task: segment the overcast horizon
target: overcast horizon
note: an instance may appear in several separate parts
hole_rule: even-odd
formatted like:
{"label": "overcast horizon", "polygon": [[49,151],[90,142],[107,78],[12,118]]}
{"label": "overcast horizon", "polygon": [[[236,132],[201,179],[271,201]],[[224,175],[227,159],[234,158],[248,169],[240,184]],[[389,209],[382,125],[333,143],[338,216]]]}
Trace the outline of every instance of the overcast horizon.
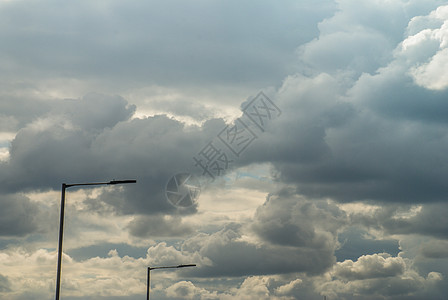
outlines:
{"label": "overcast horizon", "polygon": [[[183,1],[108,1],[0,0],[0,298],[11,300],[54,299],[55,292],[61,184],[136,179],[136,184],[67,188],[66,197],[61,300],[125,300],[146,298],[146,267],[196,264],[198,267],[151,272],[151,299],[365,299],[447,299],[448,283],[448,1],[389,0]],[[192,205],[175,206],[167,191],[173,188],[173,175],[195,173],[211,176],[201,164],[215,149],[216,177],[200,187],[200,195]]]}

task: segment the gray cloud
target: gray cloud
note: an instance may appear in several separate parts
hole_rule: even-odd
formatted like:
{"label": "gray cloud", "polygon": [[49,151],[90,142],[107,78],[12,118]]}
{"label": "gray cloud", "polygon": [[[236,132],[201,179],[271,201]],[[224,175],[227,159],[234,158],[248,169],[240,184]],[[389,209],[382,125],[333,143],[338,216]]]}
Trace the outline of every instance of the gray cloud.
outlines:
{"label": "gray cloud", "polygon": [[346,224],[347,220],[344,212],[340,211],[336,206],[323,201],[313,202],[291,196],[283,196],[270,196],[263,206],[258,208],[254,218],[253,229],[258,235],[267,241],[274,244],[289,246],[316,248],[336,247],[338,242],[334,241],[338,231]]}
{"label": "gray cloud", "polygon": [[314,24],[332,11],[334,4],[330,1],[319,1],[318,5],[288,1],[279,6],[268,1],[252,2],[221,1],[213,4],[196,1],[187,4],[181,1],[164,2],[160,1],[123,3],[115,1],[99,6],[83,1],[72,4],[63,4],[45,1],[53,10],[38,10],[44,4],[3,3],[2,14],[3,25],[0,36],[3,41],[0,59],[10,62],[5,66],[27,63],[28,76],[61,77],[83,79],[87,76],[105,79],[116,82],[120,81],[122,86],[137,85],[150,83],[181,84],[228,83],[250,85],[270,84],[284,77],[288,72],[289,61],[294,58],[294,50],[297,43],[308,41],[317,30]]}
{"label": "gray cloud", "polygon": [[121,244],[103,243],[104,244],[99,244],[73,249],[68,250],[67,253],[70,257],[78,261],[86,260],[95,257],[101,257],[103,258],[108,257],[111,250],[116,250],[120,255],[125,256],[136,258],[144,257],[146,254],[146,247],[137,247],[122,243]]}
{"label": "gray cloud", "polygon": [[203,257],[212,262],[211,265],[203,265],[200,269],[191,271],[191,275],[202,277],[235,276],[240,276],[283,273],[302,272],[310,274],[317,274],[323,272],[335,262],[332,249],[325,247],[297,247],[270,245],[266,243],[261,245],[254,244],[250,242],[242,240],[242,233],[236,224],[213,234],[194,237],[185,241],[182,247],[182,251],[187,252],[197,252]]}
{"label": "gray cloud", "polygon": [[168,101],[151,101],[151,108],[173,114],[177,116],[181,116],[193,118],[194,120],[201,121],[205,120],[212,119],[213,116],[211,111],[204,105],[200,103],[186,100],[182,101]]}
{"label": "gray cloud", "polygon": [[[358,213],[351,215],[352,222],[359,225],[363,225],[369,228],[379,229],[389,234],[414,234],[426,236],[430,236],[442,239],[447,239],[448,224],[446,220],[446,216],[448,212],[448,205],[444,203],[433,203],[422,205],[419,211],[412,213],[412,207],[402,207],[395,205],[388,205],[377,209],[370,214]],[[409,215],[401,216],[402,213],[406,213]]]}
{"label": "gray cloud", "polygon": [[0,274],[0,292],[7,292],[11,291],[10,284],[10,283],[7,277]]}
{"label": "gray cloud", "polygon": [[62,116],[71,122],[74,127],[79,127],[85,130],[95,132],[95,130],[101,131],[108,128],[113,128],[118,122],[129,120],[135,112],[135,105],[128,105],[126,100],[119,96],[111,96],[95,93],[87,94],[81,99],[72,100],[70,99],[65,99],[60,111],[56,110],[52,112],[57,117]]}
{"label": "gray cloud", "polygon": [[[127,226],[130,239],[153,237],[189,237],[173,246],[159,243],[149,248],[146,258],[121,260],[116,253],[102,260],[106,249],[115,245],[105,239],[85,247],[71,249],[90,264],[106,263],[105,269],[125,264],[168,263],[172,261],[198,262],[202,267],[184,272],[199,282],[210,279],[214,289],[230,287],[227,277],[251,276],[228,294],[208,290],[195,283],[170,283],[169,294],[175,296],[242,297],[279,295],[302,298],[390,299],[441,299],[446,289],[446,177],[447,122],[446,87],[446,7],[428,14],[445,1],[415,1],[399,2],[341,0],[336,3],[328,1],[288,1],[280,5],[269,2],[167,2],[94,4],[82,1],[77,4],[1,2],[0,23],[0,78],[3,83],[0,95],[0,126],[3,131],[18,132],[11,144],[9,160],[0,162],[0,236],[20,237],[43,230],[38,225],[43,215],[35,213],[43,208],[19,193],[59,190],[62,182],[81,182],[128,178],[137,179],[139,184],[107,188],[79,203],[80,213],[97,212],[137,215]],[[202,103],[185,101],[159,102],[142,91],[153,84],[189,94],[201,87],[210,95],[241,89],[256,90],[266,86],[279,86],[279,91],[270,93],[283,112],[235,163],[234,167],[263,163],[272,164],[278,183],[295,186],[294,192],[271,195],[250,220],[226,225],[216,231],[218,225],[203,224],[207,233],[194,233],[193,228],[182,222],[180,215],[196,213],[199,207],[179,212],[165,201],[164,188],[167,180],[177,172],[191,171],[193,156],[225,126],[223,119],[211,119],[210,108],[219,102],[211,96]],[[132,120],[136,108],[121,97],[85,92],[91,90],[127,94],[136,103],[153,103],[152,109],[201,120],[210,119],[200,126],[189,126],[163,115]],[[335,201],[383,206],[375,211],[346,215]],[[424,235],[430,240],[410,251],[405,239],[415,242]],[[41,292],[25,292],[21,299],[45,298]],[[74,100],[60,100],[68,93],[87,96]],[[397,241],[378,238],[391,236],[398,239],[401,253],[395,257]],[[281,274],[283,282],[274,284],[268,275]],[[341,239],[347,236],[353,240],[354,252]],[[378,233],[377,239],[366,239],[361,233]],[[383,246],[390,246],[391,254],[378,254]],[[0,290],[12,277],[0,277]],[[133,253],[142,251],[134,247],[118,244]],[[316,26],[316,22],[333,12],[334,16]],[[412,203],[422,204],[421,210],[412,211]],[[350,228],[360,228],[360,233],[351,235]],[[50,257],[49,251],[41,249],[42,257]],[[83,229],[99,225],[87,222]],[[91,293],[102,293],[95,285]],[[181,92],[174,99],[184,99]]]}
{"label": "gray cloud", "polygon": [[[127,187],[123,190],[104,191],[101,199],[114,206],[121,212],[148,211],[156,213],[160,210],[174,210],[166,201],[163,194],[166,183],[171,176],[180,171],[187,171],[193,164],[192,158],[200,149],[200,145],[205,145],[208,137],[217,133],[225,124],[220,120],[210,120],[201,127],[186,128],[184,124],[164,116],[157,116],[144,119],[129,120],[134,109],[123,98],[94,94],[90,94],[80,100],[65,100],[49,115],[39,119],[20,130],[11,144],[9,161],[1,162],[0,177],[3,193],[25,190],[44,190],[50,188],[59,189],[60,183],[93,182],[124,178],[137,178],[140,184],[136,187]],[[122,203],[123,198],[129,199],[128,203]]]}
{"label": "gray cloud", "polygon": [[386,230],[392,233],[402,233],[407,234],[412,233],[433,236],[446,239],[448,238],[448,222],[446,218],[448,211],[448,204],[433,204],[431,205],[424,205],[421,210],[416,216],[409,218],[398,218],[387,221],[383,223]]}
{"label": "gray cloud", "polygon": [[137,216],[129,223],[128,228],[131,235],[138,237],[149,237],[153,238],[162,237],[178,237],[187,235],[193,233],[193,228],[189,225],[182,222],[180,216],[172,216],[154,215],[149,217],[145,216]]}
{"label": "gray cloud", "polygon": [[[271,161],[279,172],[279,180],[295,184],[299,193],[312,197],[328,197],[343,202],[371,200],[389,202],[434,202],[446,200],[448,186],[445,182],[446,174],[445,154],[448,147],[446,113],[446,90],[434,91],[427,86],[417,86],[409,72],[422,61],[406,45],[411,43],[412,37],[408,37],[402,44],[398,44],[392,60],[383,64],[374,74],[351,74],[333,72],[329,69],[312,76],[296,75],[286,78],[275,99],[284,112],[280,118],[273,123],[265,139],[254,145],[246,162]],[[445,47],[442,40],[437,40],[441,48]],[[439,27],[440,35],[444,32],[444,27]],[[326,43],[321,48],[332,49]],[[428,52],[429,59],[435,54]],[[339,40],[334,40],[334,44],[338,46]]]}
{"label": "gray cloud", "polygon": [[129,118],[134,110],[126,107],[127,103],[121,97],[108,97],[92,94],[81,100],[66,100],[54,109],[52,113],[35,121],[19,131],[11,144],[9,161],[1,163],[0,180],[3,184],[2,188],[3,192],[27,189],[44,189],[50,187],[54,187],[57,182],[77,178],[80,173],[90,174],[83,176],[87,179],[96,177],[95,173],[100,171],[101,166],[96,157],[100,158],[104,155],[92,153],[91,144],[99,132]]}
{"label": "gray cloud", "polygon": [[40,227],[39,220],[40,211],[38,205],[30,201],[27,197],[19,195],[11,195],[8,194],[4,195],[0,195],[0,204],[2,208],[0,211],[0,236],[23,236],[37,231]]}
{"label": "gray cloud", "polygon": [[333,204],[322,201],[313,202],[293,195],[288,190],[282,193],[270,196],[263,205],[259,207],[253,221],[244,226],[237,224],[229,224],[220,231],[210,234],[199,234],[184,241],[181,249],[183,253],[197,253],[210,263],[203,265],[197,270],[191,270],[191,274],[202,277],[259,275],[282,273],[302,272],[308,274],[319,274],[331,267],[335,262],[334,251],[339,245],[337,238],[337,232],[343,228],[347,221],[345,214]]}
{"label": "gray cloud", "polygon": [[32,121],[50,111],[51,109],[51,101],[42,98],[38,89],[30,84],[24,83],[16,83],[0,83],[0,124],[1,131],[6,131],[15,132],[22,128]]}
{"label": "gray cloud", "polygon": [[421,252],[424,257],[437,259],[448,258],[448,241],[444,240],[437,240],[430,242],[423,245],[421,249]]}

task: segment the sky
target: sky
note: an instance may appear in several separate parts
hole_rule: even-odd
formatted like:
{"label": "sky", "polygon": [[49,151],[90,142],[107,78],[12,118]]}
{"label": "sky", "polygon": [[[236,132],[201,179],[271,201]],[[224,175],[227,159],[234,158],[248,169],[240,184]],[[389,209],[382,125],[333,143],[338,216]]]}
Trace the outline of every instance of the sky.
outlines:
{"label": "sky", "polygon": [[[136,179],[136,184],[66,188],[66,197],[61,300],[120,300],[145,299],[147,267],[197,264],[191,268],[151,271],[151,298],[160,299],[445,299],[448,292],[448,47],[448,1],[433,0],[332,0],[238,1],[230,0],[108,1],[0,0],[0,298],[11,300],[54,299],[56,274],[61,183],[107,182],[111,180]],[[174,205],[167,191],[173,190],[172,179],[192,174],[190,184],[179,187],[198,190],[188,205]]]}

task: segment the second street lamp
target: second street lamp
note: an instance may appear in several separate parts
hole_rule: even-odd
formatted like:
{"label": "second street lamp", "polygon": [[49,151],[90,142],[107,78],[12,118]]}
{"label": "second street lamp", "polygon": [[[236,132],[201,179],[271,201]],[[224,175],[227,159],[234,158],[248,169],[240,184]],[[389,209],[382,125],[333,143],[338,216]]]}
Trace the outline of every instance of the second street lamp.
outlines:
{"label": "second street lamp", "polygon": [[136,183],[136,180],[111,180],[113,181],[105,182],[83,183],[68,184],[64,183],[62,185],[61,201],[60,214],[59,241],[58,248],[57,276],[56,283],[56,293],[55,300],[59,300],[60,296],[61,272],[62,255],[63,233],[64,220],[65,200],[65,194],[66,188],[77,186],[84,186],[107,185],[114,185],[121,184]]}
{"label": "second street lamp", "polygon": [[153,267],[148,267],[147,270],[147,300],[149,300],[150,288],[150,272],[151,270],[160,269],[168,269],[181,268],[190,267],[194,267],[197,265],[195,264],[180,264],[182,265],[172,266]]}

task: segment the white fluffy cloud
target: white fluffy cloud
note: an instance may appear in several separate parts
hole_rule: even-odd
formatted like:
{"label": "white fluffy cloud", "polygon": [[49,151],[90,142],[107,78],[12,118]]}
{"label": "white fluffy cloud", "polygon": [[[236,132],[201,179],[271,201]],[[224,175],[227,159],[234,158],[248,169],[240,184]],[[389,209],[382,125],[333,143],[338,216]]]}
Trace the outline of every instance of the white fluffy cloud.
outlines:
{"label": "white fluffy cloud", "polygon": [[387,254],[375,254],[373,255],[362,256],[355,262],[349,260],[336,264],[333,269],[329,274],[331,281],[324,282],[320,287],[322,293],[332,298],[344,296],[349,297],[370,297],[397,299],[405,299],[408,297],[413,297],[420,292],[424,295],[424,291],[432,288],[435,284],[439,283],[444,278],[440,273],[432,272],[424,276],[419,275],[412,267],[412,263],[400,257],[392,257]]}
{"label": "white fluffy cloud", "polygon": [[[402,42],[402,51],[404,56],[409,60],[414,61],[409,71],[417,84],[426,88],[436,90],[445,90],[448,86],[448,78],[445,71],[447,66],[448,52],[448,6],[441,6],[426,16],[414,17],[409,24],[409,32],[412,34]],[[424,24],[427,26],[422,26]]]}

